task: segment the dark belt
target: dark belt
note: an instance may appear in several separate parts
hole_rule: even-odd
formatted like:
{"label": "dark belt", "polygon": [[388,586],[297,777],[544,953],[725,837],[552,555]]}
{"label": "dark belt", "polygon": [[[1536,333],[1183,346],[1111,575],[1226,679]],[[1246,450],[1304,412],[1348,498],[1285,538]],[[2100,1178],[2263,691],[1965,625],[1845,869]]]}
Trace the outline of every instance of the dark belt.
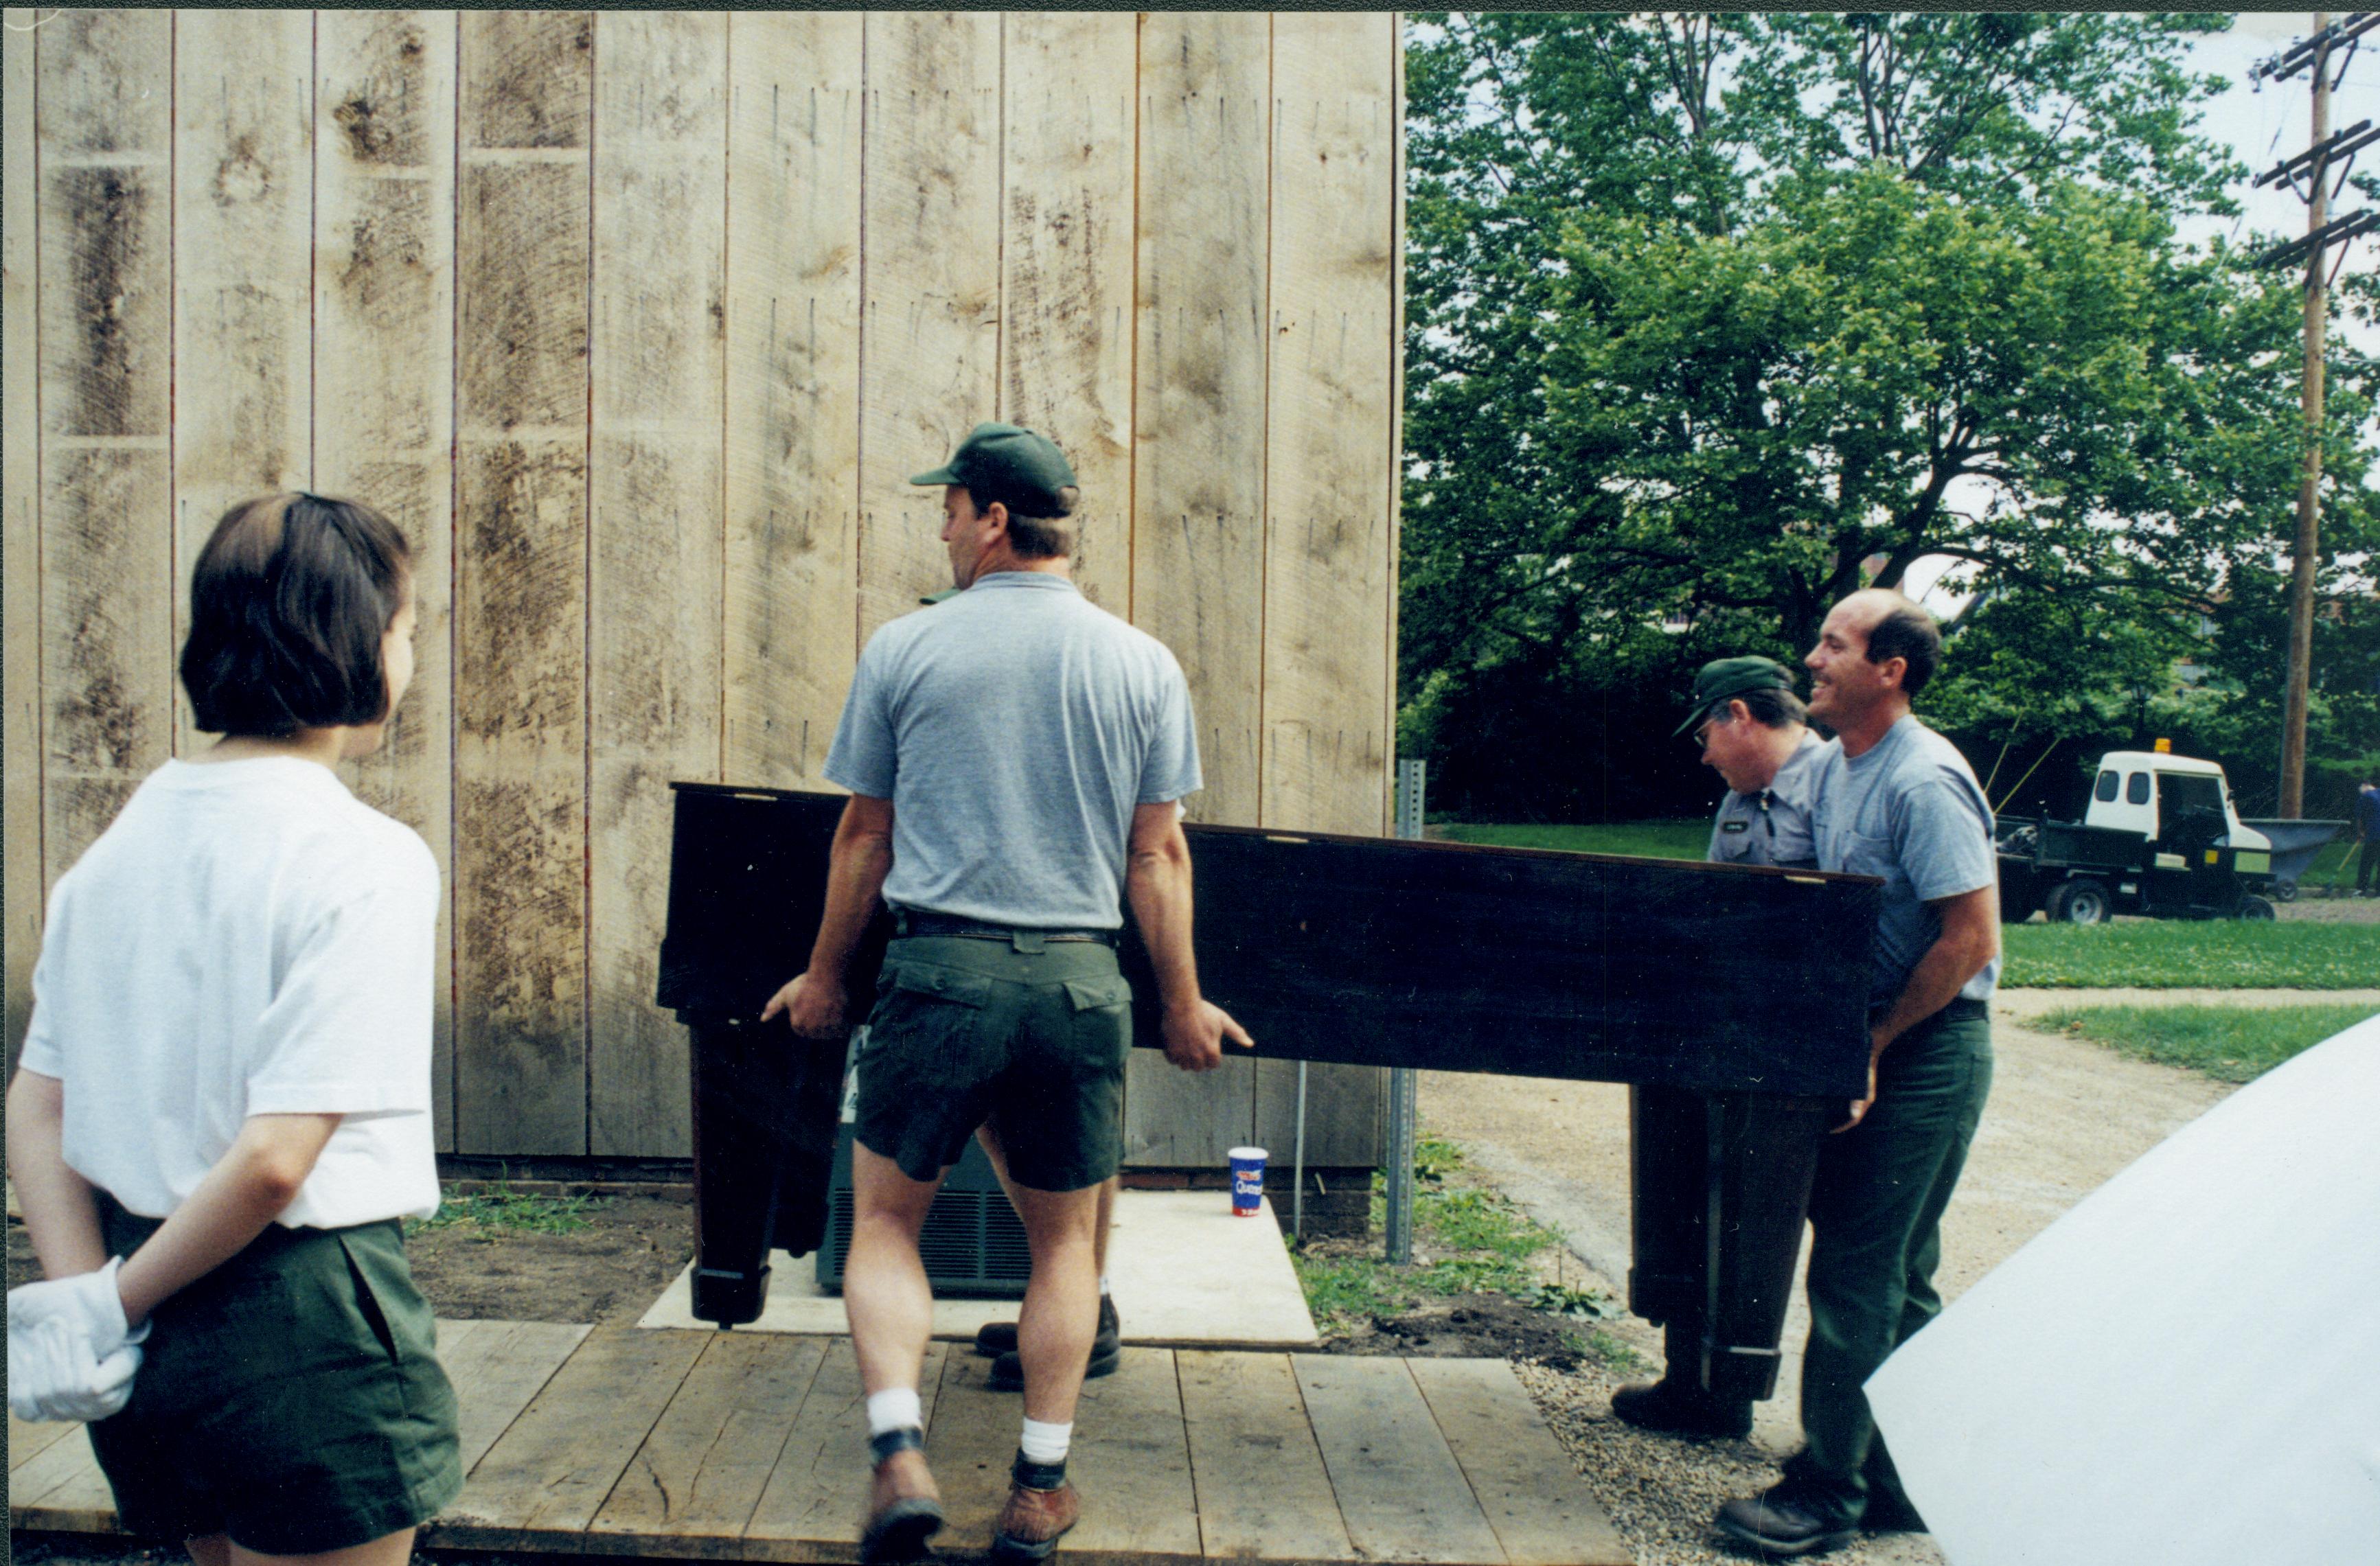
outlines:
{"label": "dark belt", "polygon": [[1090,942],[1114,947],[1119,938],[1115,930],[1075,929],[1039,929],[999,926],[981,921],[926,912],[896,908],[892,910],[895,937],[980,939],[1014,942],[1018,937],[1048,942]]}
{"label": "dark belt", "polygon": [[[1912,1027],[1911,1032],[1949,1022],[1988,1018],[1989,1002],[1962,996],[1954,998],[1937,1012],[1928,1015]],[[1890,1013],[1891,1002],[1872,1002],[1869,1011],[1870,1026],[1879,1023]]]}

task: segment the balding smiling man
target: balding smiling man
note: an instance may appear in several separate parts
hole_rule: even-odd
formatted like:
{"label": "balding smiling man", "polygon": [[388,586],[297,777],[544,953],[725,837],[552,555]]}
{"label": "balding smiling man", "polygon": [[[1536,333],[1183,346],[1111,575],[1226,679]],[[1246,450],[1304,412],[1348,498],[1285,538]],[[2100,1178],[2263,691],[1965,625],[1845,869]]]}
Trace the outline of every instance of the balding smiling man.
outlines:
{"label": "balding smiling man", "polygon": [[1759,1497],[1728,1501],[1717,1518],[1720,1533],[1771,1556],[1814,1555],[1850,1541],[1861,1531],[1920,1527],[1873,1424],[1862,1385],[1895,1348],[1940,1311],[1932,1279],[1939,1256],[1939,1227],[1978,1122],[1993,1073],[1987,1004],[1998,973],[1998,910],[1991,810],[1964,758],[1911,711],[1940,660],[1942,641],[1930,614],[1899,592],[1871,589],[1851,595],[1829,613],[1806,662],[1815,674],[1808,713],[1834,729],[1841,744],[1818,778],[1815,816],[1819,869],[1879,876],[1886,881],[1870,953],[1870,1089],[1821,1149],[1808,1212],[1815,1234],[1807,1277],[1811,1321],[1800,1398],[1806,1447],[1786,1463],[1782,1481]]}

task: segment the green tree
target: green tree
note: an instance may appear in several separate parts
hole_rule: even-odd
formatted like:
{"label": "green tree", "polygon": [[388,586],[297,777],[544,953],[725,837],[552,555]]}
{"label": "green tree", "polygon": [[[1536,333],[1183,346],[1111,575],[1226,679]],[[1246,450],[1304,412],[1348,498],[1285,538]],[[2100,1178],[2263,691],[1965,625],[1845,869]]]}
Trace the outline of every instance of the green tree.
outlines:
{"label": "green tree", "polygon": [[[2240,170],[2192,132],[2193,105],[2216,86],[2180,67],[2189,38],[2223,19],[2150,16],[1446,17],[1430,18],[1408,55],[1411,152],[1406,522],[1401,644],[1415,740],[1471,692],[1513,688],[1486,673],[1521,664],[1572,685],[1668,678],[1716,651],[1803,649],[1828,602],[1867,579],[1893,586],[1923,556],[1951,556],[1972,595],[1959,700],[1981,722],[2102,723],[2112,694],[2140,688],[2190,644],[2204,609],[2223,601],[2224,568],[2284,527],[2295,482],[2295,287],[2175,238],[2180,213],[2223,212]],[[2368,412],[2372,367],[2342,350],[2333,370],[2338,485],[2355,485],[2370,458],[2350,437]]]}

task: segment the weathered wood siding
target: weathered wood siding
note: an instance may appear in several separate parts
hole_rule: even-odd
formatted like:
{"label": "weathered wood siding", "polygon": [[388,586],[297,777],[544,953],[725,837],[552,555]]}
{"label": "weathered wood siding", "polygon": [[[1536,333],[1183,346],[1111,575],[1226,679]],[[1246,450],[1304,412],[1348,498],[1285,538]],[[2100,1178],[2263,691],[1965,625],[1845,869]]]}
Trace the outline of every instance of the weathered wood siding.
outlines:
{"label": "weathered wood siding", "polygon": [[[360,495],[396,517],[418,549],[419,673],[382,753],[352,771],[359,794],[422,831],[448,877],[436,1054],[441,1147],[484,1154],[674,1156],[688,1149],[684,1040],[650,1002],[674,777],[813,787],[863,639],[944,580],[938,495],[906,484],[978,419],[1004,417],[1050,432],[1084,480],[1078,577],[1090,598],[1172,645],[1194,686],[1207,779],[1197,819],[1359,832],[1386,830],[1391,736],[1402,100],[1398,23],[1390,15],[9,11],[5,43],[5,631],[6,1042],[22,1038],[44,893],[152,767],[198,743],[174,674],[191,557],[226,504],[282,485]],[[1290,1068],[1243,1062],[1195,1080],[1136,1057],[1128,1093],[1128,1158],[1140,1165],[1208,1165],[1252,1136],[1287,1152]],[[1377,1073],[1317,1068],[1307,1157],[1325,1165],[1372,1161],[1380,1112]]]}

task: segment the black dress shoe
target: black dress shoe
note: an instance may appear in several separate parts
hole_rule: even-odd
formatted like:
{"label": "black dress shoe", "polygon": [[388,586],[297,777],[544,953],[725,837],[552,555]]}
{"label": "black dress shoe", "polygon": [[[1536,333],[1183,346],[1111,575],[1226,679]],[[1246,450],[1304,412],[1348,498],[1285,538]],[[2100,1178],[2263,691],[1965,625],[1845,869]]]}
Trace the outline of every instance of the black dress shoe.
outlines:
{"label": "black dress shoe", "polygon": [[1776,1486],[1755,1498],[1734,1499],[1722,1506],[1715,1521],[1718,1531],[1729,1540],[1759,1552],[1765,1558],[1790,1558],[1826,1553],[1857,1538],[1860,1530],[1828,1521],[1801,1504],[1785,1486]]}
{"label": "black dress shoe", "polygon": [[1647,1430],[1689,1436],[1742,1438],[1749,1434],[1753,1420],[1750,1400],[1717,1398],[1698,1389],[1666,1380],[1633,1384],[1614,1390],[1610,1400],[1613,1414],[1624,1422]]}
{"label": "black dress shoe", "polygon": [[[1099,1378],[1114,1373],[1121,1362],[1120,1320],[1110,1297],[1101,1295],[1098,1329],[1085,1372],[1086,1380]],[[993,1390],[1022,1391],[1024,1385],[1021,1355],[1014,1346],[998,1354],[986,1385]],[[1009,1341],[1014,1343],[1014,1327],[1009,1327]],[[982,1352],[983,1333],[978,1332],[978,1352]]]}

